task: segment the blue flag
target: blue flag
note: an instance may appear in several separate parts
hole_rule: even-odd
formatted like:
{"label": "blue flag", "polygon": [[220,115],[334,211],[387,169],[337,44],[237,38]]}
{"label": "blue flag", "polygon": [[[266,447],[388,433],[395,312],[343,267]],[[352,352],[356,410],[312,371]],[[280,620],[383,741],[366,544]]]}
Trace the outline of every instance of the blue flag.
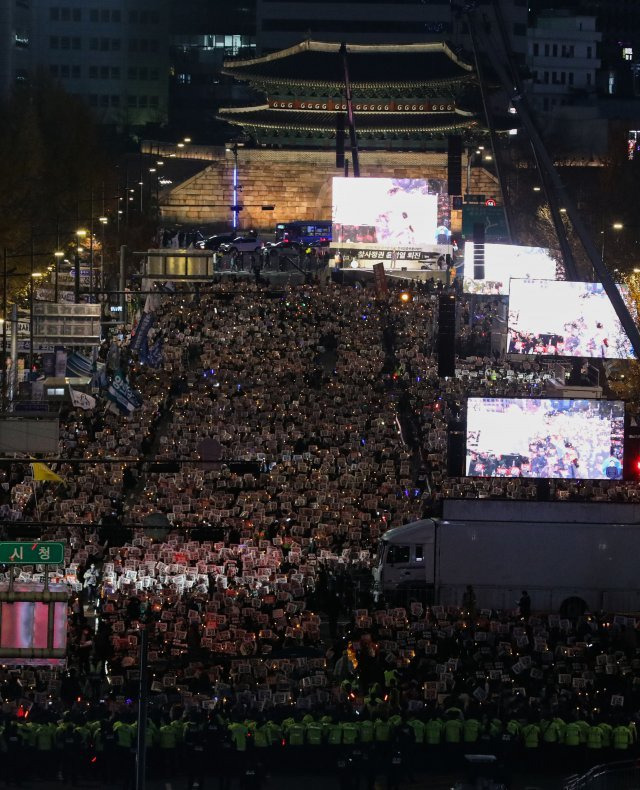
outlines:
{"label": "blue flag", "polygon": [[122,372],[118,369],[106,392],[107,398],[114,402],[121,412],[128,414],[141,406],[143,401],[142,396],[135,390],[130,385]]}
{"label": "blue flag", "polygon": [[162,364],[163,360],[163,339],[159,337],[147,352],[147,357],[146,361],[149,366],[156,368]]}
{"label": "blue flag", "polygon": [[139,352],[143,344],[147,337],[149,331],[154,322],[155,316],[154,312],[144,312],[137,327],[133,341],[131,345],[132,350]]}

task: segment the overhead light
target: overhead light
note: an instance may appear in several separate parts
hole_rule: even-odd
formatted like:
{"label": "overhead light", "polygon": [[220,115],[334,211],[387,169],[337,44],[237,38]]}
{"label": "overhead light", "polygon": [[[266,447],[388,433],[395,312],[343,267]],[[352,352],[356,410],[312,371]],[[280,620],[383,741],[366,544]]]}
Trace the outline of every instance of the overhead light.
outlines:
{"label": "overhead light", "polygon": [[513,129],[509,129],[508,134],[511,136],[516,136],[518,133],[518,129],[514,128]]}
{"label": "overhead light", "polygon": [[622,223],[618,222],[617,222],[612,225],[613,229],[617,230],[621,230],[624,227]]}
{"label": "overhead light", "polygon": [[539,186],[534,186],[533,189],[534,192],[539,192],[541,191],[541,187]]}

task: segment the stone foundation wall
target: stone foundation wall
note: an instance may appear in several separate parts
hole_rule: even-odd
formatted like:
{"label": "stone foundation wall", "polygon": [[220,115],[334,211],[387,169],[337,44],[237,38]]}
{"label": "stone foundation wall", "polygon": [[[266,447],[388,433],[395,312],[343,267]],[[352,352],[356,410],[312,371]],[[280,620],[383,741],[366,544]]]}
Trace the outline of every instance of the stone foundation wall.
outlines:
{"label": "stone foundation wall", "polygon": [[[244,207],[239,216],[239,228],[272,231],[276,223],[298,219],[331,219],[331,179],[343,173],[335,167],[335,152],[289,151],[269,149],[238,149],[238,203]],[[199,173],[168,191],[161,199],[161,216],[163,224],[230,226],[233,197],[232,187],[234,155],[223,148],[211,149],[210,163]],[[447,158],[445,153],[363,152],[360,156],[361,177],[428,178],[447,179]],[[483,169],[472,168],[470,191],[499,199],[496,178]],[[461,219],[461,212],[452,212],[452,229],[457,232]],[[463,191],[466,191],[466,165],[463,160]],[[273,206],[273,210],[263,210],[262,206]]]}

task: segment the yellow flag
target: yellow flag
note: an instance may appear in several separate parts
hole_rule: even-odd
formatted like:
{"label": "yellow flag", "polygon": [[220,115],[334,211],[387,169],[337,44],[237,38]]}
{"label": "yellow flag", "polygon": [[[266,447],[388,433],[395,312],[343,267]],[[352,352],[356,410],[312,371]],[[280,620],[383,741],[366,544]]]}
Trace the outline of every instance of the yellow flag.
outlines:
{"label": "yellow flag", "polygon": [[63,483],[63,479],[46,465],[43,463],[32,463],[33,477],[35,481],[49,481]]}

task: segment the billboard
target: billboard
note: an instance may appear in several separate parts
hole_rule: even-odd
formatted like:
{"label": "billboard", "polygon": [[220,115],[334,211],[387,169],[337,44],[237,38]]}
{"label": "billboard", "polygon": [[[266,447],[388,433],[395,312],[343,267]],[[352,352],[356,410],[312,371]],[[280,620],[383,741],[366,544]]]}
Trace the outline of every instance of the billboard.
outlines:
{"label": "billboard", "polygon": [[445,181],[435,179],[352,178],[334,177],[333,182],[332,223],[332,245],[350,244],[357,245],[379,245],[386,248],[417,248],[450,242],[450,225]]}
{"label": "billboard", "polygon": [[555,260],[549,250],[544,248],[515,245],[487,243],[484,246],[484,264],[483,271],[477,272],[474,266],[474,242],[466,242],[464,248],[463,288],[465,292],[489,295],[508,295],[510,278],[532,278],[550,280],[564,280],[564,268],[561,262]]}
{"label": "billboard", "polygon": [[470,476],[585,479],[622,479],[623,461],[624,403],[618,401],[557,399],[468,398],[467,404],[466,455],[466,474]]}
{"label": "billboard", "polygon": [[[507,353],[575,357],[628,359],[634,357],[633,348],[602,285],[597,283],[539,280],[512,280],[510,287]],[[619,286],[622,296],[627,297],[627,289]]]}

